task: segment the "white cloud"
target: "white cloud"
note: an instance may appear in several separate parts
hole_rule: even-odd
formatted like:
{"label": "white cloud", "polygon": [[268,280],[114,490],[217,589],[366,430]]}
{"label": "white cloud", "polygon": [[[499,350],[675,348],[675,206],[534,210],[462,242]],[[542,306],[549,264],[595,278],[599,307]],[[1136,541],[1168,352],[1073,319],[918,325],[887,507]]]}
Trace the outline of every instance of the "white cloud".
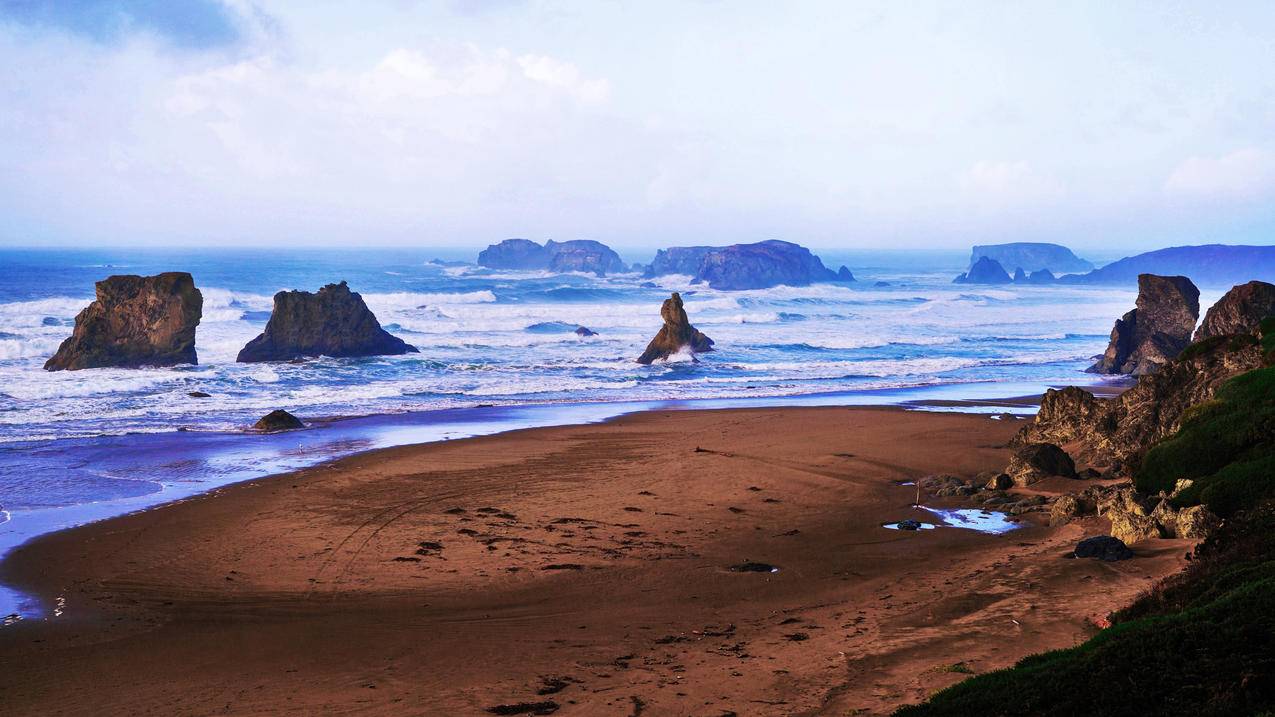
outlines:
{"label": "white cloud", "polygon": [[958,177],[958,185],[967,199],[979,206],[991,209],[1040,204],[1061,199],[1066,193],[1065,188],[1060,181],[1051,175],[1036,168],[1026,161],[994,161],[982,160],[975,163]]}
{"label": "white cloud", "polygon": [[1165,190],[1171,195],[1188,198],[1235,200],[1250,200],[1263,198],[1275,193],[1275,153],[1254,147],[1249,147],[1216,157],[1190,157],[1173,170],[1165,182]]}

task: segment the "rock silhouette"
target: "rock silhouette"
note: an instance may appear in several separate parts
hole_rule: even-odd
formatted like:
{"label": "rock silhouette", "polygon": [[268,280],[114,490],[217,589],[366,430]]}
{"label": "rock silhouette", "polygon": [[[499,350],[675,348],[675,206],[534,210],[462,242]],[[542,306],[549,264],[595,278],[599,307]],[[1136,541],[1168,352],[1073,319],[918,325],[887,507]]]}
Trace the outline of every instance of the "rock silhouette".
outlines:
{"label": "rock silhouette", "polygon": [[1194,336],[1195,341],[1218,336],[1253,332],[1264,318],[1275,315],[1275,285],[1260,281],[1252,281],[1247,283],[1233,287],[1209,310]]}
{"label": "rock silhouette", "polygon": [[169,272],[153,276],[117,275],[96,283],[96,299],[75,318],[75,329],[43,367],[48,371],[109,367],[170,366],[180,364],[196,364],[195,333],[202,314],[202,296],[188,272]]}
{"label": "rock silhouette", "polygon": [[637,359],[638,363],[649,364],[656,360],[665,359],[687,347],[693,354],[712,351],[714,342],[691,325],[683,306],[682,298],[675,292],[671,297],[663,302],[661,310],[664,325],[651,341],[641,356]]}
{"label": "rock silhouette", "polygon": [[304,423],[294,415],[284,410],[277,409],[259,419],[253,427],[254,429],[265,432],[275,432],[305,428]]}
{"label": "rock silhouette", "polygon": [[1199,316],[1199,290],[1187,277],[1141,274],[1138,280],[1139,292],[1135,308],[1116,322],[1111,334],[1110,344],[1103,357],[1087,370],[1092,373],[1145,375],[1154,372],[1178,356],[1189,344]]}
{"label": "rock silhouette", "polygon": [[1007,284],[1013,281],[1012,277],[999,262],[984,255],[975,262],[968,272],[957,277],[953,283],[964,284]]}
{"label": "rock silhouette", "polygon": [[300,291],[278,292],[274,298],[274,308],[264,332],[246,345],[238,355],[237,362],[283,361],[318,356],[346,357],[416,353],[417,349],[385,331],[358,293],[351,292],[343,280],[340,284],[328,284],[315,293]]}

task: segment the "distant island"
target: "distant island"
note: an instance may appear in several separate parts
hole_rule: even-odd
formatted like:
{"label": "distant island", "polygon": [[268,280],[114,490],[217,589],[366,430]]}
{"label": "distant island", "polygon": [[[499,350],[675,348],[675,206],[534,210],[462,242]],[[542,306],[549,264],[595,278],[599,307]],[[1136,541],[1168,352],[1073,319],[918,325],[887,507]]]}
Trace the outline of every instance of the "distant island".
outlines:
{"label": "distant island", "polygon": [[1013,247],[1056,247],[1054,257],[1062,258],[1061,250],[1079,262],[1089,263],[1075,257],[1068,248],[1056,245],[1040,244],[1033,245],[1007,244],[993,247],[975,246],[970,268],[953,281],[960,284],[1021,284],[1044,285],[1055,283],[1077,285],[1119,284],[1126,285],[1136,282],[1140,274],[1178,275],[1187,277],[1197,284],[1207,286],[1229,286],[1254,279],[1275,281],[1275,246],[1223,245],[1219,244],[1173,247],[1134,255],[1084,273],[1065,273],[1056,266],[1047,265],[1033,269],[1020,265],[1024,258],[1044,259],[1045,253],[1020,252],[1016,249],[999,249]]}
{"label": "distant island", "polygon": [[605,244],[591,240],[575,240],[560,242],[550,240],[543,245],[527,239],[513,238],[489,246],[478,255],[477,264],[488,268],[526,270],[544,270],[560,272],[580,271],[602,276],[610,273],[621,273],[628,269],[617,253]]}
{"label": "distant island", "polygon": [[1011,272],[1021,269],[1028,273],[1047,270],[1056,275],[1088,272],[1096,268],[1093,263],[1074,254],[1072,250],[1059,244],[1045,243],[1016,242],[992,245],[974,245],[968,267],[973,268],[981,258],[986,257],[996,261]]}

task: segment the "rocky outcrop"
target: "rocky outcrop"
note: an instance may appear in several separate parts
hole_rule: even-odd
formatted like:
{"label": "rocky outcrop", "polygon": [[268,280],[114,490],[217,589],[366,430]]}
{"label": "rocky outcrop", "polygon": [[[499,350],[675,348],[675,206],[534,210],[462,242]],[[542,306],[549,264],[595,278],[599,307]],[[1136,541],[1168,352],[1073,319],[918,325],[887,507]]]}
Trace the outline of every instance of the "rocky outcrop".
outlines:
{"label": "rocky outcrop", "polygon": [[1117,320],[1111,334],[1110,344],[1103,357],[1088,370],[1093,373],[1143,375],[1152,373],[1178,356],[1191,343],[1191,336],[1199,316],[1199,291],[1191,281],[1183,276],[1162,276],[1143,274],[1138,277],[1139,292],[1136,302],[1136,308]]}
{"label": "rocky outcrop", "polygon": [[1026,278],[1025,283],[1031,285],[1047,285],[1055,283],[1058,280],[1054,273],[1047,269],[1044,269],[1032,272]]}
{"label": "rocky outcrop", "polygon": [[1073,495],[1065,494],[1058,497],[1051,506],[1049,521],[1051,528],[1067,524],[1073,519],[1081,515],[1083,511],[1080,501]]}
{"label": "rocky outcrop", "polygon": [[1017,446],[1045,442],[1065,446],[1070,454],[1083,462],[1123,469],[1137,465],[1153,444],[1177,431],[1188,407],[1211,399],[1218,388],[1232,377],[1263,366],[1262,350],[1253,342],[1222,342],[1199,351],[1193,349],[1189,356],[1169,364],[1154,374],[1141,377],[1135,386],[1112,399],[1100,399],[1077,387],[1046,391],[1035,420],[1022,428],[1011,444]]}
{"label": "rocky outcrop", "polygon": [[626,272],[628,268],[618,254],[602,243],[591,240],[575,240],[563,242],[549,241],[543,246],[533,241],[525,239],[508,239],[497,244],[489,246],[479,254],[477,264],[490,268],[524,270],[540,270],[562,272],[584,272],[602,276],[608,273]]}
{"label": "rocky outcrop", "polygon": [[96,283],[96,299],[75,318],[75,329],[43,367],[50,371],[110,367],[170,366],[180,364],[196,364],[195,334],[202,315],[202,295],[188,272],[169,272],[147,277],[128,275],[113,276]]}
{"label": "rocky outcrop", "polygon": [[283,361],[316,356],[346,357],[416,353],[417,349],[385,331],[358,293],[351,292],[345,283],[326,285],[316,293],[297,291],[280,292],[275,295],[273,311],[263,333],[247,344],[238,355],[237,362]]}
{"label": "rocky outcrop", "polygon": [[986,257],[994,260],[1006,268],[1022,269],[1029,273],[1045,270],[1058,274],[1068,274],[1089,272],[1095,268],[1092,263],[1077,256],[1068,248],[1059,244],[1042,243],[1016,242],[993,245],[977,245],[973,247],[969,265],[971,269],[981,258]]}
{"label": "rocky outcrop", "polygon": [[1092,558],[1110,562],[1128,559],[1134,557],[1134,553],[1130,550],[1124,542],[1119,539],[1107,536],[1097,536],[1080,540],[1072,554],[1077,558]]}
{"label": "rocky outcrop", "polygon": [[1024,487],[1053,476],[1072,478],[1076,477],[1074,461],[1059,446],[1048,443],[1032,443],[1023,446],[1016,451],[1005,471],[1017,486]]}
{"label": "rocky outcrop", "polygon": [[953,283],[964,284],[1007,284],[1012,282],[1012,278],[1001,264],[995,260],[984,256],[978,259],[971,267],[967,273],[962,274],[955,279]]}
{"label": "rocky outcrop", "polygon": [[1209,310],[1194,336],[1194,342],[1218,336],[1253,332],[1264,318],[1275,315],[1275,285],[1260,281],[1253,281],[1233,287]]}
{"label": "rocky outcrop", "polygon": [[712,351],[714,342],[691,325],[683,306],[683,302],[679,294],[675,292],[671,297],[663,302],[661,309],[661,316],[665,324],[651,341],[641,356],[637,359],[638,363],[649,364],[657,360],[666,359],[684,349],[689,349],[692,354]]}
{"label": "rocky outcrop", "polygon": [[275,410],[259,419],[253,427],[256,430],[268,433],[305,428],[304,423],[294,415],[284,410]]}
{"label": "rocky outcrop", "polygon": [[1079,284],[1126,284],[1135,280],[1141,273],[1188,276],[1200,286],[1230,286],[1255,279],[1275,282],[1275,246],[1215,245],[1175,247],[1154,251],[1125,258],[1085,274],[1061,277],[1060,282]]}
{"label": "rocky outcrop", "polygon": [[843,266],[835,272],[825,267],[821,260],[807,249],[791,242],[770,240],[761,242],[720,247],[697,246],[660,249],[644,273],[647,278],[671,274],[690,275],[694,284],[707,283],[711,288],[723,290],[740,290],[768,288],[781,285],[804,286],[820,282],[854,282],[855,278],[850,270]]}

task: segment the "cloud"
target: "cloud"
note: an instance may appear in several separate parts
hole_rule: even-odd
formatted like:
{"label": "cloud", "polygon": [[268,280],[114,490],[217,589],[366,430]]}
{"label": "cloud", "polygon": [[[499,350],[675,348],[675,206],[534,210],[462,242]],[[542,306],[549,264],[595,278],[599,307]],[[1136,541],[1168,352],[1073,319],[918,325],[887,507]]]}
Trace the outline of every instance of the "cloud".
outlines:
{"label": "cloud", "polygon": [[130,35],[141,32],[154,35],[177,47],[203,49],[234,45],[242,39],[241,19],[235,10],[218,0],[50,0],[19,0],[0,3],[0,22],[10,22],[29,27],[59,30],[106,44],[119,44]]}
{"label": "cloud", "polygon": [[1164,185],[1165,191],[1173,196],[1186,198],[1242,201],[1260,199],[1275,193],[1275,153],[1255,147],[1249,147],[1215,157],[1191,157],[1183,162],[1171,172]]}
{"label": "cloud", "polygon": [[994,161],[983,160],[976,162],[958,177],[958,186],[967,199],[979,206],[995,209],[1038,204],[1059,200],[1066,194],[1065,187],[1055,177],[1036,168],[1026,161]]}

